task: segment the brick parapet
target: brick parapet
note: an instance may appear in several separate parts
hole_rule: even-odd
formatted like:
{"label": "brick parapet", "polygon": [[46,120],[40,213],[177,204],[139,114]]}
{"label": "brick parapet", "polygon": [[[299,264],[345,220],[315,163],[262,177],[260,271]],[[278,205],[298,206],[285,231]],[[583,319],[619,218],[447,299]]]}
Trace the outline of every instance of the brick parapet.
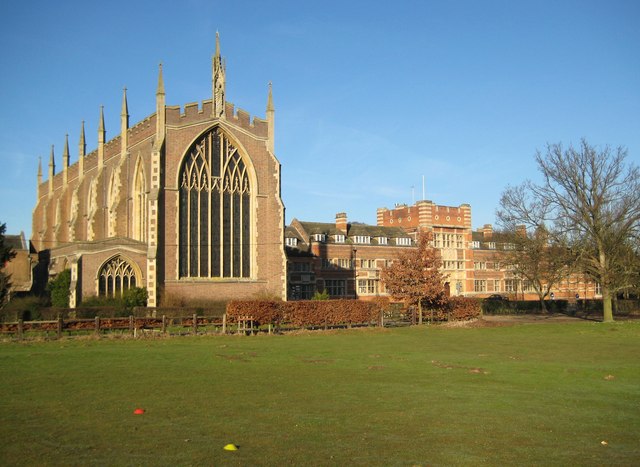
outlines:
{"label": "brick parapet", "polygon": [[[179,106],[170,106],[166,107],[166,122],[168,127],[180,127],[209,122],[212,120],[211,113],[211,100],[206,100],[201,102],[201,106],[196,102],[186,104],[183,109]],[[268,136],[268,125],[266,120],[256,117],[251,118],[249,113],[240,108],[236,109],[232,103],[226,102],[225,111],[225,120],[230,124],[238,127],[257,137],[266,139]]]}

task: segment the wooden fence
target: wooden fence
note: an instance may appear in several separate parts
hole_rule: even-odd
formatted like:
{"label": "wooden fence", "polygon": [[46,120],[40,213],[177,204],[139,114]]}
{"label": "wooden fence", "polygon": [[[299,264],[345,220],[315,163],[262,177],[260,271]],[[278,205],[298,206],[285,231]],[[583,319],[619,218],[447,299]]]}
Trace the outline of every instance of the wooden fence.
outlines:
{"label": "wooden fence", "polygon": [[151,333],[172,334],[191,334],[196,335],[199,331],[227,333],[227,327],[226,314],[221,317],[205,317],[194,314],[189,317],[168,317],[164,315],[160,318],[154,317],[136,317],[132,315],[128,317],[97,317],[90,319],[65,319],[61,316],[54,320],[25,321],[21,319],[16,322],[0,323],[0,334],[14,336],[21,340],[28,334],[59,338],[65,335],[92,334],[99,336],[107,332],[116,331],[136,337]]}
{"label": "wooden fence", "polygon": [[270,334],[275,331],[284,332],[305,329],[309,330],[360,327],[373,325],[387,327],[410,325],[413,321],[407,316],[399,312],[381,313],[376,323],[345,323],[341,325],[293,326],[283,323],[276,328],[272,325],[258,327],[251,316],[244,316],[232,323],[228,323],[226,314],[212,317],[199,316],[195,313],[189,316],[143,316],[113,317],[97,316],[93,318],[72,318],[62,314],[53,320],[22,320],[0,323],[0,336],[10,336],[21,340],[29,337],[60,338],[64,336],[93,335],[97,337],[112,333],[135,337],[141,337],[155,335],[176,335],[219,334],[235,333],[248,335],[262,332]]}

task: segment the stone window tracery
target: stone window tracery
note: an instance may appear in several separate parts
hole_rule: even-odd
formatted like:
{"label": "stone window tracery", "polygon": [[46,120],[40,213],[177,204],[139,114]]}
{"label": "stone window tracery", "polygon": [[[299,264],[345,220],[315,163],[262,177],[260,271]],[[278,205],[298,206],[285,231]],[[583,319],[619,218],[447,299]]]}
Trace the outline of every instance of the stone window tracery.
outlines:
{"label": "stone window tracery", "polygon": [[101,268],[99,272],[98,283],[98,292],[99,296],[115,297],[122,296],[123,292],[133,287],[136,287],[138,282],[134,268],[130,263],[120,256],[116,256],[105,263]]}
{"label": "stone window tracery", "polygon": [[252,211],[252,190],[249,174],[249,169],[239,151],[219,128],[214,128],[193,144],[185,156],[179,176],[179,277],[184,278],[251,278],[252,248],[251,239]]}

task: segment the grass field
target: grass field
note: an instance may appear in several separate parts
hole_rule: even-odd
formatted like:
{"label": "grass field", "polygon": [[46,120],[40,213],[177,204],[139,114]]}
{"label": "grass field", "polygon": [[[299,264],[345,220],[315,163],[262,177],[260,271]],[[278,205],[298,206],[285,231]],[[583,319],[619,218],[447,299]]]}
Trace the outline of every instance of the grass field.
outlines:
{"label": "grass field", "polygon": [[[0,465],[513,465],[640,465],[640,323],[599,323],[581,322],[480,328],[417,327],[398,329],[367,329],[252,337],[216,336],[163,339],[86,339],[0,344]],[[240,446],[234,453],[222,449],[230,442]],[[146,409],[144,415],[132,414],[137,407]]]}

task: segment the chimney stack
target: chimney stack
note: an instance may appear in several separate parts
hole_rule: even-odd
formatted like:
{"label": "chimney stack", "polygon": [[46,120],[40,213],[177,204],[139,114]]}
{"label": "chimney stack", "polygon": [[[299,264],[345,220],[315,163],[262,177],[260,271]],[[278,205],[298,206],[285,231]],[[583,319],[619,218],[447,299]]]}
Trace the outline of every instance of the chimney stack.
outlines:
{"label": "chimney stack", "polygon": [[347,214],[343,212],[341,213],[337,213],[336,216],[336,229],[342,232],[343,232],[346,236],[348,227]]}
{"label": "chimney stack", "polygon": [[493,229],[491,224],[485,224],[483,228],[482,229],[484,240],[491,240],[493,235]]}

